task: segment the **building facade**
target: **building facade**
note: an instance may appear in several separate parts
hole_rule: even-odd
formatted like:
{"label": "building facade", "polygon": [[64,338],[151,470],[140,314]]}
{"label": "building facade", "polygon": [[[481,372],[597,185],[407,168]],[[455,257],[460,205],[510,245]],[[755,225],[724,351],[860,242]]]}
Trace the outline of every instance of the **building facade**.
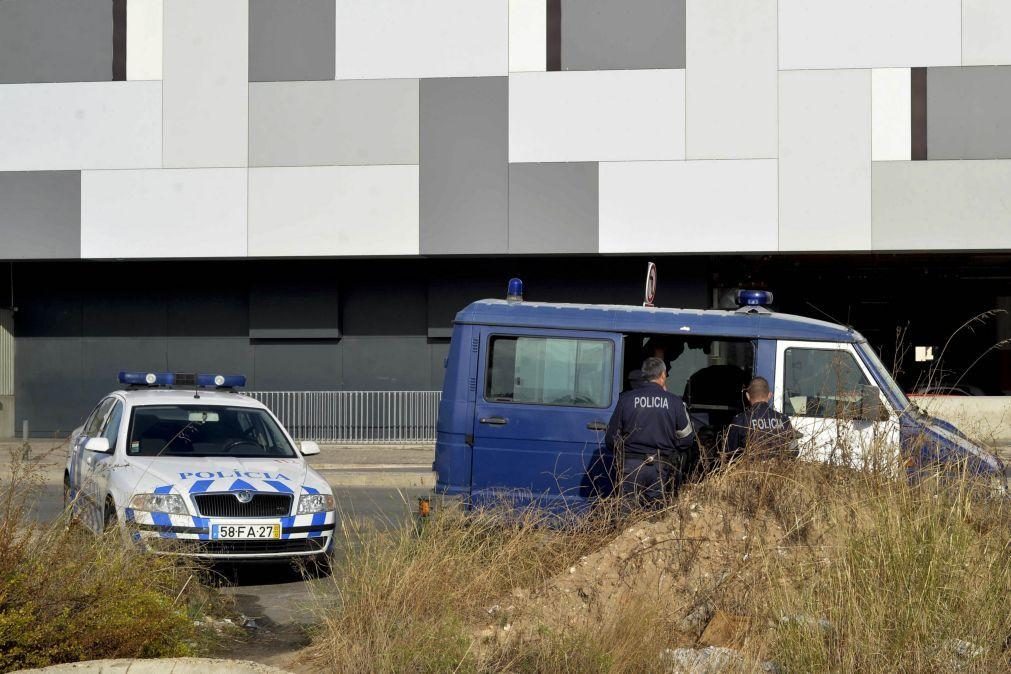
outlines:
{"label": "building facade", "polygon": [[[752,282],[773,287],[783,309],[850,322],[905,360],[899,338],[937,347],[972,313],[1009,305],[1011,290],[1011,4],[1003,0],[519,0],[5,0],[0,3],[0,262],[0,303],[14,347],[13,384],[0,402],[40,433],[65,432],[123,368],[246,371],[256,389],[438,389],[452,314],[472,298],[502,294],[509,275],[525,274],[533,296],[543,299],[637,302],[646,259],[660,262],[662,304],[709,307],[722,289]],[[1010,334],[1007,321],[993,316],[968,342],[952,348],[964,364]],[[990,390],[1011,390],[1011,361],[996,347],[978,378]],[[909,386],[923,373],[910,364]]]}

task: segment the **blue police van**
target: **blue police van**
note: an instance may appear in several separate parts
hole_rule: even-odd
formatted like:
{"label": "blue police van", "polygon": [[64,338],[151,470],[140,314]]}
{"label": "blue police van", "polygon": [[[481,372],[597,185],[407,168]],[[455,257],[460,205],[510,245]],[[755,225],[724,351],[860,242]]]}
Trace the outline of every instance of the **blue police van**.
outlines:
{"label": "blue police van", "polygon": [[606,426],[621,392],[633,386],[644,356],[661,356],[669,366],[667,389],[682,396],[700,436],[714,442],[744,407],[743,388],[753,375],[765,377],[772,385],[774,408],[788,415],[800,435],[801,458],[858,465],[881,460],[880,447],[894,448],[894,464],[912,472],[923,466],[956,461],[1003,493],[1007,489],[1003,464],[993,453],[971,440],[952,425],[922,413],[899,388],[864,337],[850,328],[814,319],[770,312],[771,292],[739,291],[737,310],[701,310],[628,306],[523,302],[521,284],[512,281],[508,300],[482,300],[470,304],[456,315],[439,412],[434,467],[438,475],[435,494],[473,507],[508,501],[554,509],[578,509],[611,492],[614,461],[604,442]]}

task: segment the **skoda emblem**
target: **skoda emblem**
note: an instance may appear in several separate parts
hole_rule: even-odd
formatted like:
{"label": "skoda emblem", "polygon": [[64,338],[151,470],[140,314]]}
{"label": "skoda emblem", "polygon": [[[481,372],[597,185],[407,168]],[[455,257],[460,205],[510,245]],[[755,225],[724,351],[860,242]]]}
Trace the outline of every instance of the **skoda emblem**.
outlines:
{"label": "skoda emblem", "polygon": [[253,498],[253,493],[249,491],[240,491],[235,494],[236,499],[241,503],[246,504],[250,503]]}

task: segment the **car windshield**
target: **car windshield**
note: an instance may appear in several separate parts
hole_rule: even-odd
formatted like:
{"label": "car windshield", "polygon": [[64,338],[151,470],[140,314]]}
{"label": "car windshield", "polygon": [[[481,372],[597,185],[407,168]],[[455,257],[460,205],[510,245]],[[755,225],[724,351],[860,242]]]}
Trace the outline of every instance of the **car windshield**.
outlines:
{"label": "car windshield", "polygon": [[861,342],[857,344],[857,349],[863,356],[867,364],[875,374],[879,384],[884,387],[897,401],[901,412],[910,408],[911,404],[906,395],[895,382],[873,349],[866,343]]}
{"label": "car windshield", "polygon": [[153,405],[135,407],[132,412],[127,452],[131,456],[183,455],[192,457],[291,458],[296,456],[295,451],[277,424],[267,412],[259,408],[197,405]]}

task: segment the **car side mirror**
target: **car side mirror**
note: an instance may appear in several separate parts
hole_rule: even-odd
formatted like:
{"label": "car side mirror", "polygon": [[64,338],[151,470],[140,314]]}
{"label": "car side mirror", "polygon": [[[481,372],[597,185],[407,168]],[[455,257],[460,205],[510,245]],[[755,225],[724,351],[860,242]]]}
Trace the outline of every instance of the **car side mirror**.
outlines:
{"label": "car side mirror", "polygon": [[109,440],[104,437],[93,437],[88,439],[85,445],[85,450],[97,453],[110,453],[112,449]]}
{"label": "car side mirror", "polygon": [[872,385],[862,385],[860,389],[861,396],[860,400],[859,417],[861,420],[872,421],[883,421],[888,419],[888,411],[881,401],[880,389]]}
{"label": "car side mirror", "polygon": [[303,456],[320,455],[320,447],[315,441],[305,440],[300,442],[300,449]]}

